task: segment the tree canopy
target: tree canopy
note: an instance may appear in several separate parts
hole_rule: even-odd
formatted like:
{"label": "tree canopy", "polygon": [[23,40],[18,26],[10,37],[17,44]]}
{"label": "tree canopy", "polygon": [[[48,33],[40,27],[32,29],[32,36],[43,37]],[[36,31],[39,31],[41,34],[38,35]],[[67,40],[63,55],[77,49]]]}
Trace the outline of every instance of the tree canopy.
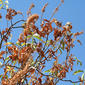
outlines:
{"label": "tree canopy", "polygon": [[[41,17],[38,13],[32,14],[31,10],[35,7],[35,4],[32,3],[27,11],[27,17],[26,21],[23,16],[25,15],[20,11],[15,10],[17,9],[9,8],[8,5],[8,1],[0,0],[0,5],[1,3],[0,10],[5,10],[6,13],[3,17],[1,12],[0,14],[0,19],[5,18],[5,19],[7,22],[5,30],[2,25],[2,28],[0,30],[0,73],[0,79],[1,85],[56,85],[60,82],[59,81],[69,82],[75,85],[77,83],[79,83],[81,85],[85,84],[84,74],[85,76],[85,74],[83,70],[76,70],[73,74],[73,76],[81,72],[82,73],[81,77],[78,78],[78,80],[66,79],[66,75],[67,77],[70,73],[70,72],[74,71],[73,67],[75,64],[76,63],[82,65],[82,62],[76,57],[71,53],[71,49],[73,49],[76,45],[76,40],[81,45],[82,43],[81,42],[77,37],[84,33],[82,32],[72,32],[72,23],[70,22],[66,22],[66,24],[64,24],[57,19],[53,17],[59,9],[59,8],[64,2],[65,1],[61,0],[60,4],[55,8],[50,18],[44,18],[43,16],[44,12],[45,14],[46,8],[49,4],[47,3],[42,7],[41,12]],[[13,31],[18,30],[18,29],[22,30],[18,38],[16,42],[15,40],[12,35]],[[23,19],[15,19],[17,20],[13,22],[13,21],[16,15],[17,18],[19,14],[20,15],[23,17]],[[15,42],[10,42],[10,38],[11,40],[13,37],[14,41]],[[59,57],[62,60],[60,61],[59,62]],[[38,21],[39,19],[40,21],[40,22]],[[63,57],[63,58],[61,57],[62,55]]]}

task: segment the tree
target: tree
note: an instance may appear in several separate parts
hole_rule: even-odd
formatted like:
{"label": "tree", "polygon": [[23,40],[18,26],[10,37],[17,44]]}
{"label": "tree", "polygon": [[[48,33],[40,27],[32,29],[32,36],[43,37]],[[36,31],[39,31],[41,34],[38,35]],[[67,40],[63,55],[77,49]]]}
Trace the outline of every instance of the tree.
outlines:
{"label": "tree", "polygon": [[[75,45],[75,43],[74,43],[76,40],[81,44],[80,40],[78,40],[75,38],[83,33],[84,32],[78,32],[74,33],[70,30],[72,30],[72,24],[69,22],[68,22],[64,25],[55,18],[53,18],[54,15],[58,10],[61,5],[61,3],[64,3],[64,2],[65,1],[61,0],[61,2],[55,9],[50,19],[48,19],[42,18],[44,11],[45,13],[45,8],[47,7],[48,3],[45,4],[42,9],[42,14],[41,18],[38,14],[33,14],[31,13],[31,9],[36,5],[32,4],[27,12],[28,17],[27,20],[18,20],[14,23],[12,22],[14,18],[14,16],[16,16],[19,14],[23,16],[22,12],[14,10],[15,9],[9,8],[5,9],[3,5],[1,8],[1,10],[5,10],[7,12],[6,15],[6,20],[11,23],[9,25],[5,30],[1,30],[0,33],[0,50],[1,48],[0,55],[0,59],[1,63],[0,68],[4,70],[0,76],[2,85],[55,85],[60,81],[64,81],[74,83],[74,84],[80,82],[80,85],[84,83],[84,76],[85,74],[83,73],[82,77],[80,77],[78,81],[74,81],[65,79],[67,75],[66,75],[69,71],[73,71],[73,66],[75,62],[76,64],[75,60],[76,62],[82,64],[70,51]],[[12,30],[17,29],[19,29],[22,28],[22,31],[18,38],[17,42],[9,42],[9,38],[10,38],[12,34]],[[58,62],[58,58],[63,55],[64,57],[63,62]],[[74,72],[74,75],[80,72],[83,72],[83,70],[78,70]],[[36,21],[37,23],[40,18],[41,19],[41,23],[40,21],[39,26],[36,25]],[[19,23],[21,23],[20,27],[15,25]],[[50,68],[48,70],[47,66],[50,64]],[[0,13],[0,18],[4,18],[1,15]],[[0,1],[4,2],[2,0]],[[49,64],[47,64],[48,62]]]}

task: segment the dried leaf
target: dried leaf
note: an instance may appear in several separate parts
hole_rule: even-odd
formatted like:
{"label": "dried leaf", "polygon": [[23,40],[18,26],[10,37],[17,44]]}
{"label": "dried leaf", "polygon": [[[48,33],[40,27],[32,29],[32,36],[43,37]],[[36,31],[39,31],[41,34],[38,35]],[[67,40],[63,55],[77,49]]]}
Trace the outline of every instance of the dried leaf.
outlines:
{"label": "dried leaf", "polygon": [[77,40],[78,44],[79,42],[81,46],[82,44],[80,40],[79,40]]}
{"label": "dried leaf", "polygon": [[48,3],[46,3],[43,7],[41,11],[44,12],[45,12],[45,8],[47,7]]}
{"label": "dried leaf", "polygon": [[28,26],[29,24],[34,22],[37,21],[38,17],[39,19],[39,15],[38,14],[34,14],[27,18],[27,21],[26,22]]}
{"label": "dried leaf", "polygon": [[62,0],[61,1],[64,5],[64,0]]}
{"label": "dried leaf", "polygon": [[31,74],[31,75],[34,74],[35,70],[34,66],[33,68],[32,66],[29,71]]}
{"label": "dried leaf", "polygon": [[5,51],[1,51],[0,54],[0,60],[2,57],[2,55],[6,53]]}

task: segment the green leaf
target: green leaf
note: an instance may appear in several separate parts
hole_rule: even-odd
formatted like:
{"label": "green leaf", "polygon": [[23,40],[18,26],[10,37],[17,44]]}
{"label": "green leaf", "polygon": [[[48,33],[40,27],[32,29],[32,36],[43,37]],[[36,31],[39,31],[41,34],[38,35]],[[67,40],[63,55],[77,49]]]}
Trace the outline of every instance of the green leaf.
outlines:
{"label": "green leaf", "polygon": [[0,4],[3,4],[2,0],[1,2],[0,0]]}
{"label": "green leaf", "polygon": [[5,61],[10,59],[8,56],[5,60]]}
{"label": "green leaf", "polygon": [[9,66],[7,66],[7,71],[10,71],[11,67]]}
{"label": "green leaf", "polygon": [[62,50],[64,50],[65,44],[63,41],[62,46]]}
{"label": "green leaf", "polygon": [[36,38],[44,43],[46,42],[42,40],[41,37],[40,37],[37,35],[33,35],[34,38]]}
{"label": "green leaf", "polygon": [[8,78],[8,75],[5,75],[6,78]]}
{"label": "green leaf", "polygon": [[78,59],[77,58],[76,56],[75,58],[77,61],[77,66],[79,63],[81,67],[82,66],[82,62]]}
{"label": "green leaf", "polygon": [[35,63],[33,60],[32,65]]}
{"label": "green leaf", "polygon": [[81,67],[82,66],[82,62],[78,60],[77,61],[77,66],[79,63]]}
{"label": "green leaf", "polygon": [[6,0],[5,3],[6,9],[8,9],[8,0]]}
{"label": "green leaf", "polygon": [[51,72],[51,69],[47,70],[43,72],[45,73]]}
{"label": "green leaf", "polygon": [[73,83],[73,85],[78,85],[75,83]]}
{"label": "green leaf", "polygon": [[80,66],[82,66],[82,62],[80,62]]}
{"label": "green leaf", "polygon": [[48,46],[50,44],[50,40],[48,40],[46,46]]}
{"label": "green leaf", "polygon": [[25,38],[31,38],[32,36],[33,35],[29,35]]}
{"label": "green leaf", "polygon": [[81,80],[84,80],[85,73],[83,73],[81,77]]}
{"label": "green leaf", "polygon": [[31,45],[35,44],[34,43],[34,40],[32,36],[32,41]]}
{"label": "green leaf", "polygon": [[73,75],[76,75],[78,73],[83,72],[83,70],[78,70],[74,72]]}
{"label": "green leaf", "polygon": [[20,45],[23,46],[25,45],[28,46],[31,44],[27,43],[25,43],[25,42]]}
{"label": "green leaf", "polygon": [[17,62],[17,60],[13,62],[13,64],[14,66]]}
{"label": "green leaf", "polygon": [[62,50],[60,49],[59,48],[60,54],[61,55],[62,54]]}
{"label": "green leaf", "polygon": [[8,0],[7,0],[4,2],[8,4]]}
{"label": "green leaf", "polygon": [[20,45],[23,46],[27,44],[25,42]]}
{"label": "green leaf", "polygon": [[9,45],[14,44],[12,42],[8,42],[3,45]]}
{"label": "green leaf", "polygon": [[16,43],[16,45],[21,46],[21,44],[18,40]]}
{"label": "green leaf", "polygon": [[57,73],[59,72],[55,72],[55,75],[59,74]]}
{"label": "green leaf", "polygon": [[64,51],[65,45],[63,38],[60,42],[62,46],[61,47],[62,51],[63,49]]}
{"label": "green leaf", "polygon": [[0,76],[0,79],[3,75],[2,73]]}

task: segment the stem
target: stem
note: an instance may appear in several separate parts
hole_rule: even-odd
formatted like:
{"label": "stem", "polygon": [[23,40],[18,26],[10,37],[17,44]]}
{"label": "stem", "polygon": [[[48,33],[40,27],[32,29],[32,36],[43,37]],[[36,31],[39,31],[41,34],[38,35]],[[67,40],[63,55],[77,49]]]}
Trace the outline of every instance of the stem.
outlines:
{"label": "stem", "polygon": [[45,47],[47,43],[48,37],[48,36],[47,34],[46,42],[43,48],[44,51],[45,49]]}
{"label": "stem", "polygon": [[0,45],[0,49],[1,49],[2,43],[4,39],[5,35],[6,37],[7,35],[12,28],[13,26],[22,21],[25,22],[25,20],[20,20],[16,22],[10,26],[7,32],[1,39]]}

